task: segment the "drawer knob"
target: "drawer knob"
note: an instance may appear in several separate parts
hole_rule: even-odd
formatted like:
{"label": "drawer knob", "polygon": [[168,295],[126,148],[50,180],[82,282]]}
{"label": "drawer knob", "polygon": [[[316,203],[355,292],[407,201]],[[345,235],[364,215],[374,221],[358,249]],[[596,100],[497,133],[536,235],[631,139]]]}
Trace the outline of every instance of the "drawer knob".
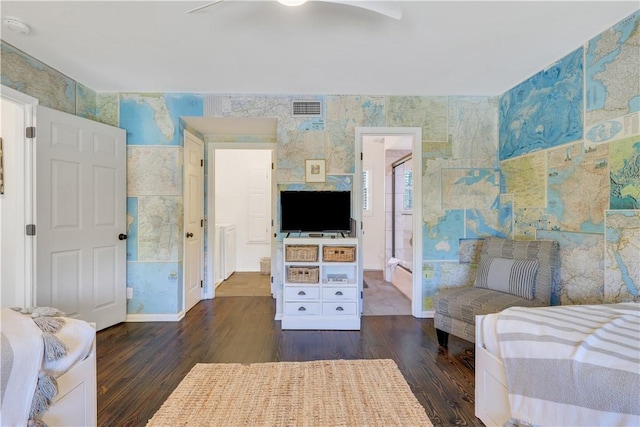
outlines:
{"label": "drawer knob", "polygon": [[302,306],[298,308],[298,311],[306,311],[306,308],[303,306]]}
{"label": "drawer knob", "polygon": [[336,311],[344,311],[344,308],[340,306],[338,306],[337,308],[336,306]]}
{"label": "drawer knob", "polygon": [[298,295],[302,296],[306,295],[306,292],[305,292],[301,290],[301,291],[298,292]]}
{"label": "drawer knob", "polygon": [[338,296],[342,296],[343,294],[343,292],[342,291],[339,291],[335,292],[335,295]]}

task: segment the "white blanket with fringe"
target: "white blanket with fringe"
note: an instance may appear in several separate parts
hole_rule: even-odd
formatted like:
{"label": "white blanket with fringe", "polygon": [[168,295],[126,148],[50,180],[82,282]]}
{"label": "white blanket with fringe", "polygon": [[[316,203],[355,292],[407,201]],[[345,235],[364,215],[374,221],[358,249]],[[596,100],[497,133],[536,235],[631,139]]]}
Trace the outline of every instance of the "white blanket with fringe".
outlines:
{"label": "white blanket with fringe", "polygon": [[85,359],[89,354],[92,348],[96,333],[95,328],[85,321],[66,317],[62,317],[65,322],[61,328],[55,335],[65,346],[67,351],[64,356],[56,360],[50,360],[44,359],[42,369],[46,373],[56,378],[62,375],[72,368],[76,363]]}
{"label": "white blanket with fringe", "polygon": [[[61,313],[56,309],[42,307],[36,316],[22,314],[10,308],[2,309],[2,322],[0,326],[2,342],[2,348],[0,422],[1,426],[26,426],[30,415],[34,417],[31,421],[38,421],[42,411],[46,411],[50,400],[54,398],[57,392],[55,381],[44,378],[58,378],[72,368],[76,363],[85,359],[92,349],[96,330],[87,322],[66,317],[60,317]],[[40,393],[39,399],[33,400],[37,389]]]}
{"label": "white blanket with fringe", "polygon": [[511,425],[524,424],[547,426],[640,425],[640,303],[621,303],[614,304],[529,308],[513,307],[500,312],[496,325],[499,339],[501,356],[504,362],[512,418]]}
{"label": "white blanket with fringe", "polygon": [[44,352],[44,346],[41,331],[31,318],[9,309],[2,309],[0,326],[2,343],[1,352],[1,386],[0,397],[1,401],[0,420],[0,426],[19,426],[24,427],[27,423],[34,393],[37,385],[38,376],[41,368]]}

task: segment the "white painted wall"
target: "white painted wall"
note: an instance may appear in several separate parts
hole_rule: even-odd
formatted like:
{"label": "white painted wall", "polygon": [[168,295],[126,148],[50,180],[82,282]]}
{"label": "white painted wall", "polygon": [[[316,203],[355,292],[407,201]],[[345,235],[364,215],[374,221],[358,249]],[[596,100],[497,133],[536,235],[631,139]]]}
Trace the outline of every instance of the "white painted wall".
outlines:
{"label": "white painted wall", "polygon": [[30,305],[26,300],[25,270],[26,266],[25,259],[26,244],[25,239],[25,155],[23,134],[24,130],[24,113],[22,107],[10,101],[3,98],[1,106],[1,119],[0,134],[3,139],[4,194],[0,196],[0,306],[5,307]]}
{"label": "white painted wall", "polygon": [[368,137],[363,139],[363,171],[368,168],[372,171],[370,184],[371,188],[371,195],[372,211],[368,213],[363,213],[363,225],[364,229],[363,240],[363,270],[383,270],[386,264],[385,253],[385,146],[384,139],[378,138]]}
{"label": "white painted wall", "polygon": [[[236,237],[236,271],[260,271],[260,257],[271,257],[270,238],[270,228],[265,229],[265,242],[260,243],[250,242],[250,234],[256,235],[250,232],[250,216],[255,210],[255,203],[263,204],[267,217],[266,225],[270,227],[271,203],[271,150],[231,149],[215,149],[215,223],[235,223]],[[250,176],[255,174],[255,169],[264,169],[265,173],[264,187],[265,191],[265,200],[256,202],[255,191],[251,195],[250,188]]]}

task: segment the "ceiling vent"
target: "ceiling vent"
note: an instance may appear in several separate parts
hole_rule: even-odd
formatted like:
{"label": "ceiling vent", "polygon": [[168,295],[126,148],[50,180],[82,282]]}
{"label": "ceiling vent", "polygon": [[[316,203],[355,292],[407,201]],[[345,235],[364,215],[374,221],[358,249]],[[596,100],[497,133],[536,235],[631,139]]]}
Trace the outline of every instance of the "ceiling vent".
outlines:
{"label": "ceiling vent", "polygon": [[297,117],[322,117],[322,101],[292,101],[291,105],[292,107],[292,116]]}

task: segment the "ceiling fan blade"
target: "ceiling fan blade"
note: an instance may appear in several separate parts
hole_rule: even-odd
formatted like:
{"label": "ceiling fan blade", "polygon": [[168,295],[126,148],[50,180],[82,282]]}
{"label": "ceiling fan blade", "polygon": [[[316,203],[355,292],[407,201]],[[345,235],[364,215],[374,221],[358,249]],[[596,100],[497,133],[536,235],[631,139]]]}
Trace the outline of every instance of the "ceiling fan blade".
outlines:
{"label": "ceiling fan blade", "polygon": [[315,0],[318,1],[323,1],[329,3],[334,3],[347,5],[369,10],[386,16],[398,20],[402,19],[402,9],[394,2],[365,1],[353,1],[331,0]]}
{"label": "ceiling fan blade", "polygon": [[216,0],[204,4],[195,8],[192,9],[185,12],[185,14],[193,13],[204,9],[215,5],[225,0]]}

